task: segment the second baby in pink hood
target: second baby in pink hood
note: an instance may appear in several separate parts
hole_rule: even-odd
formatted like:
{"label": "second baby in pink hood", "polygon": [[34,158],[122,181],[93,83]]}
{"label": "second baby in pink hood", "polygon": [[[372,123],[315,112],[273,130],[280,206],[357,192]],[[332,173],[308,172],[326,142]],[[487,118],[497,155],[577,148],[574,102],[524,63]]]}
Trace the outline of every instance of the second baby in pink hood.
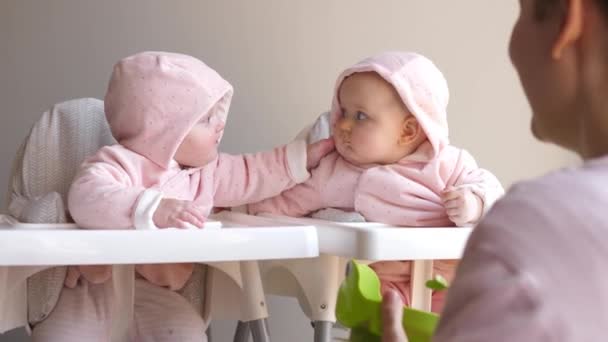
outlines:
{"label": "second baby in pink hood", "polygon": [[[419,54],[402,52],[387,52],[366,59],[347,69],[338,77],[330,115],[332,133],[337,149],[323,158],[309,180],[275,197],[249,206],[250,213],[271,213],[302,217],[325,207],[359,212],[366,220],[401,226],[461,226],[475,224],[503,193],[503,189],[497,179],[489,172],[479,168],[471,155],[464,150],[449,145],[447,115],[449,93],[447,83],[442,74],[430,60]],[[371,265],[379,275],[384,290],[388,287],[397,289],[406,305],[410,303],[409,283],[410,269],[409,262],[381,262]],[[449,279],[452,275],[454,263],[437,261],[436,270]],[[440,311],[443,300],[435,295],[432,310]]]}
{"label": "second baby in pink hood", "polygon": [[[105,112],[112,132],[119,144],[102,148],[83,164],[71,187],[69,195],[69,212],[79,227],[101,229],[164,228],[169,227],[188,228],[201,227],[214,206],[231,207],[262,200],[275,195],[309,178],[308,169],[317,165],[321,157],[333,149],[333,142],[329,139],[307,147],[303,141],[297,141],[269,152],[247,155],[218,154],[217,148],[222,136],[233,92],[233,87],[215,71],[196,58],[180,54],[160,52],[144,52],[121,60],[114,68],[105,98]],[[138,278],[170,291],[180,290],[192,275],[193,264],[137,265]],[[110,268],[103,266],[71,267],[66,283],[66,287],[73,288],[86,281],[95,284],[106,282],[110,276]]]}

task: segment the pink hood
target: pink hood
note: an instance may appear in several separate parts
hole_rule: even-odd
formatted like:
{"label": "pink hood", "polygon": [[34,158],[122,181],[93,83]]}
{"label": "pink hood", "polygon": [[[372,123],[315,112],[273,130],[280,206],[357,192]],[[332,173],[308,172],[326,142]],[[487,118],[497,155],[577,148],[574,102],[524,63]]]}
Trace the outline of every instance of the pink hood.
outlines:
{"label": "pink hood", "polygon": [[105,113],[115,139],[122,145],[131,150],[146,157],[161,167],[167,169],[179,146],[192,127],[204,116],[216,109],[225,121],[233,92],[233,87],[216,72],[201,61],[193,57],[181,54],[161,52],[142,52],[119,61],[114,68],[105,98]]}
{"label": "pink hood", "polygon": [[341,114],[338,92],[342,83],[346,77],[359,72],[376,72],[388,82],[394,86],[408,109],[416,118],[421,125],[427,137],[433,148],[433,155],[437,155],[449,142],[448,138],[447,107],[449,99],[449,92],[446,80],[438,68],[427,58],[419,54],[408,52],[385,52],[378,55],[367,58],[347,69],[339,76],[336,83],[331,112],[331,124],[332,128]]}

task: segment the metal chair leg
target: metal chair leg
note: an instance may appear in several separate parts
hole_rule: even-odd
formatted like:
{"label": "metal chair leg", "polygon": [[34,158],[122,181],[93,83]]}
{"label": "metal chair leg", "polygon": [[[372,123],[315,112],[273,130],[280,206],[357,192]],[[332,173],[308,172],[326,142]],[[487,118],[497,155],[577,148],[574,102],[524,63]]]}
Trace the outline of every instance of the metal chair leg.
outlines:
{"label": "metal chair leg", "polygon": [[235,333],[233,341],[236,342],[248,342],[250,333],[250,327],[248,322],[246,322],[238,321],[237,327]]}
{"label": "metal chair leg", "polygon": [[315,321],[314,324],[314,342],[331,342],[331,332],[332,330],[333,322],[325,321]]}
{"label": "metal chair leg", "polygon": [[254,342],[270,342],[269,332],[267,328],[267,324],[265,319],[259,319],[248,322],[251,330]]}

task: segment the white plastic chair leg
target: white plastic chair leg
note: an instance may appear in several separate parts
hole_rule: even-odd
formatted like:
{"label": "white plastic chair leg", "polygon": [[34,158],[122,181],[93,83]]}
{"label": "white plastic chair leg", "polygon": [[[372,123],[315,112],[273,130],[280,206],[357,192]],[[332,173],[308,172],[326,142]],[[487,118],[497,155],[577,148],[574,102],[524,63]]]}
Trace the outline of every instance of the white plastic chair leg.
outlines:
{"label": "white plastic chair leg", "polygon": [[249,321],[248,325],[252,335],[254,342],[270,342],[270,337],[265,320],[268,316],[268,312],[258,263],[255,261],[244,261],[240,262],[243,285],[243,317],[259,317],[259,318]]}
{"label": "white plastic chair leg", "polygon": [[262,265],[264,284],[267,293],[297,298],[303,312],[314,322],[336,322],[335,307],[339,287],[344,275],[344,269],[346,260],[340,257],[327,255],[322,255],[316,258],[273,261],[264,262]]}
{"label": "white plastic chair leg", "polygon": [[266,342],[270,341],[266,320],[268,313],[258,262],[254,261],[242,261],[239,262],[209,263],[213,267],[211,279],[212,288],[211,307],[215,317],[230,318],[238,317],[239,321],[234,337],[234,342],[241,342],[248,341],[250,332],[253,337],[254,342]]}
{"label": "white plastic chair leg", "polygon": [[242,261],[240,263],[243,295],[242,312],[243,321],[256,320],[262,320],[268,317],[268,313],[266,301],[259,268],[257,261]]}
{"label": "white plastic chair leg", "polygon": [[131,334],[130,330],[132,325],[134,310],[134,273],[135,269],[133,265],[112,265],[112,288],[114,301],[112,311],[111,342],[129,342]]}
{"label": "white plastic chair leg", "polygon": [[269,317],[257,261],[244,261],[242,262],[228,262],[208,263],[211,267],[208,277],[208,287],[210,290],[207,295],[210,300],[208,310],[213,313],[213,317],[217,319],[237,319],[243,322],[247,322],[258,319],[263,319]]}
{"label": "white plastic chair leg", "polygon": [[411,299],[412,297],[411,307],[420,310],[427,311],[431,311],[432,294],[432,290],[426,288],[426,281],[432,279],[433,275],[433,260],[415,260],[413,262],[411,280]]}

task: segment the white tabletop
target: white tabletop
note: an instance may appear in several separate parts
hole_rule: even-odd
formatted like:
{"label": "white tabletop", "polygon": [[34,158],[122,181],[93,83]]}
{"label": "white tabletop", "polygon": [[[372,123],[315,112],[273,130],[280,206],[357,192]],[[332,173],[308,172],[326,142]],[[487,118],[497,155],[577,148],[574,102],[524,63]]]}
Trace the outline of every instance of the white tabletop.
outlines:
{"label": "white tabletop", "polygon": [[[233,261],[302,258],[318,256],[318,240],[314,226],[303,225],[256,225],[252,223],[246,225],[225,221],[221,229],[198,229],[120,230],[81,230],[69,225],[43,225],[39,226],[12,224],[0,219],[0,266],[15,266],[109,264],[128,264],[196,262]],[[217,227],[216,222],[210,225]]]}
{"label": "white tabletop", "polygon": [[376,223],[340,223],[308,218],[294,218],[281,216],[265,215],[266,217],[285,224],[296,224],[316,226],[319,240],[319,253],[365,260],[424,260],[457,259],[461,257],[472,229],[468,227],[424,227],[420,228],[406,227],[397,227]]}
{"label": "white tabletop", "polygon": [[[6,221],[6,217],[0,216],[0,266],[95,264],[124,264],[253,260],[284,259],[314,257],[320,253],[367,260],[396,260],[455,259],[460,258],[472,229],[451,227],[441,228],[416,228],[394,227],[376,223],[338,223],[306,218],[294,218],[275,216],[257,217],[231,212],[224,212],[215,216],[215,220],[222,220],[223,229],[184,230],[180,229],[145,230],[81,230],[72,225],[26,225]],[[216,228],[220,225],[215,222],[208,228]]]}

